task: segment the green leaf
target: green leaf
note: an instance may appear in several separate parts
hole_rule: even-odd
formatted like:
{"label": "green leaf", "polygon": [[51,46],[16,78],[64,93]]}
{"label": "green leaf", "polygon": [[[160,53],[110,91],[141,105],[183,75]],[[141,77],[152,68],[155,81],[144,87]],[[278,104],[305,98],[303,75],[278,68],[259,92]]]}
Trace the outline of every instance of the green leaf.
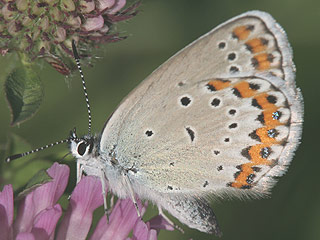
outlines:
{"label": "green leaf", "polygon": [[41,170],[32,177],[25,187],[25,189],[21,192],[18,194],[18,198],[21,198],[25,196],[31,192],[38,187],[42,186],[42,185],[51,181],[52,181],[52,179],[45,170]]}
{"label": "green leaf", "polygon": [[11,125],[15,125],[23,122],[32,117],[36,112],[39,108],[43,97],[43,87],[39,77],[30,64],[26,64],[20,66],[13,69],[7,77],[5,84],[5,90],[6,96],[12,115]]}
{"label": "green leaf", "polygon": [[9,73],[16,67],[17,63],[19,63],[19,58],[17,54],[8,54],[4,56],[0,56],[0,64],[1,68],[0,75],[0,82],[1,86],[0,87],[1,87],[5,84],[3,84]]}

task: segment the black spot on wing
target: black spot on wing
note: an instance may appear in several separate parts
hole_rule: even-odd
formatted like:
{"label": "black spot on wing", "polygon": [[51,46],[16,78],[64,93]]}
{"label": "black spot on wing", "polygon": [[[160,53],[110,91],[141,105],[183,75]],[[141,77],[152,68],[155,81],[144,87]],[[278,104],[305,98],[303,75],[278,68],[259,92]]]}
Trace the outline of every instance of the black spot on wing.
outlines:
{"label": "black spot on wing", "polygon": [[275,104],[277,102],[277,98],[274,96],[273,95],[269,95],[268,97],[267,95],[267,101],[272,104]]}
{"label": "black spot on wing", "polygon": [[242,149],[241,154],[243,156],[249,160],[251,160],[251,155],[250,157],[249,151],[251,147],[247,147],[247,148]]}
{"label": "black spot on wing", "polygon": [[255,98],[252,99],[252,104],[251,102],[252,106],[256,107],[260,109],[262,109],[262,107],[261,106]]}
{"label": "black spot on wing", "polygon": [[195,137],[195,133],[190,127],[186,127],[186,130],[189,135],[192,142],[194,141]]}
{"label": "black spot on wing", "polygon": [[215,98],[211,101],[211,105],[214,107],[218,107],[220,104],[221,100],[217,98]]}
{"label": "black spot on wing", "polygon": [[256,119],[258,121],[262,124],[264,125],[265,124],[264,115],[262,112],[261,115],[260,113]]}
{"label": "black spot on wing", "polygon": [[231,66],[229,70],[231,74],[232,73],[236,73],[240,71],[239,68],[235,66]]}
{"label": "black spot on wing", "polygon": [[216,88],[211,84],[206,84],[207,89],[211,91],[212,92],[216,91]]}
{"label": "black spot on wing", "polygon": [[237,128],[238,124],[237,126],[237,123],[233,123],[229,125],[228,128],[231,129]]}
{"label": "black spot on wing", "polygon": [[249,134],[249,138],[250,136],[251,138],[260,142],[261,142],[261,140],[259,136],[257,134],[255,129],[254,131]]}
{"label": "black spot on wing", "polygon": [[226,47],[226,43],[224,42],[220,42],[218,45],[219,50],[220,49],[224,49]]}
{"label": "black spot on wing", "polygon": [[254,166],[253,165],[252,170],[256,172],[260,172],[261,170],[261,168],[259,167]]}
{"label": "black spot on wing", "polygon": [[217,167],[217,171],[222,171],[223,170],[223,166],[221,165]]}
{"label": "black spot on wing", "polygon": [[233,61],[236,57],[236,55],[233,51],[232,53],[228,54],[228,59],[229,61]]}
{"label": "black spot on wing", "polygon": [[260,85],[253,83],[249,83],[249,85],[250,89],[255,90],[259,90],[260,89]]}
{"label": "black spot on wing", "polygon": [[150,137],[154,134],[153,131],[149,130],[148,129],[145,133],[147,137]]}
{"label": "black spot on wing", "polygon": [[235,109],[230,109],[229,112],[230,115],[235,115],[236,111]]}
{"label": "black spot on wing", "polygon": [[233,88],[232,90],[234,95],[239,98],[242,98],[242,96],[238,89],[237,88]]}
{"label": "black spot on wing", "polygon": [[191,103],[191,99],[189,97],[185,96],[181,98],[180,101],[182,105],[186,107]]}

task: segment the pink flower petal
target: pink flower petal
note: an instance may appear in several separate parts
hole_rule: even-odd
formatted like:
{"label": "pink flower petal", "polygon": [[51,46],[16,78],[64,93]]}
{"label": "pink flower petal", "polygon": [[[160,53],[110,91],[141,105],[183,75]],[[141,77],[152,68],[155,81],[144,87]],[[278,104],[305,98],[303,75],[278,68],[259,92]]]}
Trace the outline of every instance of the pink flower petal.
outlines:
{"label": "pink flower petal", "polygon": [[101,182],[99,178],[91,176],[86,176],[88,177],[83,177],[72,193],[69,206],[67,211],[61,223],[59,230],[57,234],[57,239],[85,239],[89,231],[92,221],[92,214],[95,209],[103,204],[103,200]]}
{"label": "pink flower petal", "polygon": [[12,239],[12,227],[10,227],[8,221],[7,210],[4,206],[0,204],[0,236],[0,240],[3,240]]}
{"label": "pink flower petal", "polygon": [[45,209],[49,207],[53,207],[57,201],[63,193],[66,187],[68,182],[69,170],[68,166],[62,164],[54,163],[47,171],[49,175],[53,178],[53,180],[35,189],[33,192],[29,193],[21,203],[19,207],[18,215],[15,221],[14,225],[14,229],[15,233],[24,232],[30,232],[34,221],[34,217],[40,212]]}
{"label": "pink flower petal", "polygon": [[148,240],[157,240],[157,231],[153,229],[152,229],[149,231]]}
{"label": "pink flower petal", "polygon": [[[2,205],[5,211],[8,227],[12,227],[11,226],[13,222],[13,213],[14,215],[13,208],[13,190],[11,185],[6,185],[0,193],[0,206]],[[1,214],[0,216],[2,217],[3,215]]]}
{"label": "pink flower petal", "polygon": [[173,226],[164,219],[161,215],[157,215],[157,216],[153,218],[149,221],[150,223],[150,227],[151,229],[155,229],[158,230],[163,229],[167,230],[172,231],[174,230],[174,226]]}
{"label": "pink flower petal", "polygon": [[62,212],[61,206],[57,203],[54,207],[44,210],[37,215],[34,221],[34,223],[33,227],[31,231],[37,239],[53,239],[54,235],[55,228],[58,221],[61,216]]}
{"label": "pink flower petal", "polygon": [[133,230],[133,240],[146,240],[148,239],[149,229],[148,225],[144,222],[140,220],[141,221],[138,221],[134,229]]}
{"label": "pink flower petal", "polygon": [[84,24],[83,24],[82,28],[87,31],[95,31],[101,29],[104,25],[104,20],[102,16],[100,14],[99,16],[92,18],[88,18]]}
{"label": "pink flower petal", "polygon": [[150,229],[150,223],[148,222],[146,223],[139,219],[134,229],[133,230],[133,235],[132,240],[157,240],[157,230],[153,229]]}
{"label": "pink flower petal", "polygon": [[126,0],[117,0],[116,4],[109,10],[107,11],[109,14],[113,14],[117,12],[125,6],[126,2]]}
{"label": "pink flower petal", "polygon": [[23,233],[19,233],[15,239],[18,240],[36,240],[35,236],[31,233],[27,233],[25,232]]}
{"label": "pink flower petal", "polygon": [[98,0],[98,7],[99,11],[102,11],[107,8],[111,8],[115,3],[115,0]]}
{"label": "pink flower petal", "polygon": [[13,221],[13,213],[14,215],[13,208],[13,190],[11,185],[6,185],[0,193],[0,240],[12,239],[13,233],[12,225]]}
{"label": "pink flower petal", "polygon": [[[125,239],[133,228],[139,218],[133,203],[130,199],[118,199],[118,200],[110,215],[110,221],[107,225],[106,216],[103,216],[100,220],[90,240],[106,239],[121,240]],[[145,210],[142,206],[141,202],[138,200],[139,209]]]}
{"label": "pink flower petal", "polygon": [[150,240],[157,239],[157,235],[160,229],[173,230],[174,230],[174,227],[167,222],[162,216],[158,215],[146,223],[140,220],[138,220],[133,230],[133,235],[132,240]]}
{"label": "pink flower petal", "polygon": [[107,217],[105,216],[103,216],[99,221],[91,237],[90,236],[90,240],[100,240],[102,236],[106,230],[107,226]]}

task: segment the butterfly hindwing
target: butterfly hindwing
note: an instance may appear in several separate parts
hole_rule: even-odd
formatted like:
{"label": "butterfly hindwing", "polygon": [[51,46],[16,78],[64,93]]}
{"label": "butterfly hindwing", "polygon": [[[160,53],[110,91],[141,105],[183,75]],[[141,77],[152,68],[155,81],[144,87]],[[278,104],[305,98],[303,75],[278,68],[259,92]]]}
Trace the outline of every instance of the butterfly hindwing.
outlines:
{"label": "butterfly hindwing", "polygon": [[169,196],[162,200],[164,208],[168,209],[169,213],[173,215],[183,223],[190,227],[195,228],[203,232],[208,232],[206,233],[214,234],[217,236],[223,236],[221,231],[215,215],[213,211],[205,200],[192,198],[186,199],[180,199],[177,197]]}

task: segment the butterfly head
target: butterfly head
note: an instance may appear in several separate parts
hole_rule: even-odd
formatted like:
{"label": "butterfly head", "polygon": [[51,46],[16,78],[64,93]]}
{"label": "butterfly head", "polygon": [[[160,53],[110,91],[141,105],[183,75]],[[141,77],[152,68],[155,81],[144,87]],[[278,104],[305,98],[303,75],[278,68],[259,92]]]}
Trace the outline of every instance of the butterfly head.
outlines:
{"label": "butterfly head", "polygon": [[96,138],[90,135],[86,135],[80,138],[77,137],[76,131],[75,129],[70,132],[70,149],[73,156],[78,159],[82,159],[85,160],[91,158],[95,151],[94,151],[96,144]]}

